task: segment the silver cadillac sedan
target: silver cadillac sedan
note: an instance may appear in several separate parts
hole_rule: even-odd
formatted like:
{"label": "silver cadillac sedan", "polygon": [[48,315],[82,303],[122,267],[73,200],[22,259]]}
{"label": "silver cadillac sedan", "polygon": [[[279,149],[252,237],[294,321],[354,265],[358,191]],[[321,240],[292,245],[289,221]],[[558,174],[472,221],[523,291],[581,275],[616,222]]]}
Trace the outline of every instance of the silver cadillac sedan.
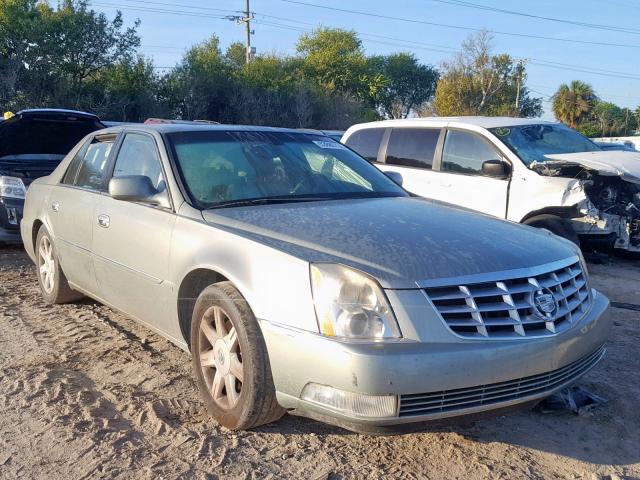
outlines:
{"label": "silver cadillac sedan", "polygon": [[600,361],[612,319],[604,313],[609,301],[590,286],[585,265],[576,246],[545,231],[506,222],[433,201],[411,197],[393,180],[346,147],[316,132],[258,127],[165,124],[118,127],[92,133],[71,151],[52,175],[33,181],[28,191],[21,232],[25,248],[37,266],[42,294],[47,303],[69,302],[87,296],[125,313],[192,354],[195,379],[208,409],[218,422],[231,429],[247,429],[279,419],[287,410],[359,431],[381,432],[422,422],[532,404],[576,380]]}

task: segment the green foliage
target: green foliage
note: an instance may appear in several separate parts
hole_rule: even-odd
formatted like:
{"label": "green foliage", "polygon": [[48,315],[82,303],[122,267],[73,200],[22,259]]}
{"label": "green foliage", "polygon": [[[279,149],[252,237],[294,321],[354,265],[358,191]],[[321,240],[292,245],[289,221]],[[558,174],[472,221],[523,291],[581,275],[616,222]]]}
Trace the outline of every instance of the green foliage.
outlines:
{"label": "green foliage", "polygon": [[507,54],[492,55],[491,34],[484,31],[470,37],[463,43],[461,52],[448,62],[444,63],[442,76],[437,85],[433,108],[438,115],[446,116],[467,115],[504,115],[522,117],[534,117],[542,114],[542,99],[531,97],[525,85],[526,73],[523,62],[516,62]]}
{"label": "green foliage", "polygon": [[587,114],[577,125],[577,129],[586,136],[594,137],[599,136],[624,136],[632,134],[638,127],[637,119],[633,112],[627,108],[622,108],[610,102],[595,100]]}
{"label": "green foliage", "polygon": [[140,42],[136,32],[139,22],[135,22],[133,27],[125,28],[119,11],[111,22],[104,14],[88,9],[86,0],[65,0],[54,10],[45,3],[37,3],[31,0],[0,0],[0,80],[1,90],[0,99],[5,109],[15,109],[24,106],[54,106],[76,108],[87,108],[87,91],[92,76],[118,63],[131,61]]}
{"label": "green foliage", "polygon": [[407,118],[412,112],[431,100],[435,92],[438,75],[437,70],[430,66],[420,64],[412,53],[398,53],[385,56],[377,56],[369,59],[371,70],[380,72],[384,80],[383,84],[377,88],[374,97],[381,114],[388,118]]}
{"label": "green foliage", "polygon": [[562,84],[552,98],[552,109],[556,118],[570,127],[575,128],[587,118],[597,100],[597,98],[591,86],[578,80],[574,80],[569,84]]}

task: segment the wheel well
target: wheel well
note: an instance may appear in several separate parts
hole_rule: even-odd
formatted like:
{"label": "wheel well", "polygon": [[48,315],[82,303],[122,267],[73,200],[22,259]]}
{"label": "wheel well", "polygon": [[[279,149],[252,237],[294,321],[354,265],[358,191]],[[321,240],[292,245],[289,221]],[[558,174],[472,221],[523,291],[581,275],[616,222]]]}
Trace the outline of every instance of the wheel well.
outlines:
{"label": "wheel well", "polygon": [[179,287],[178,296],[178,315],[182,336],[190,348],[190,332],[192,316],[195,303],[199,295],[208,285],[229,280],[225,276],[213,270],[207,269],[196,269],[188,274],[183,280]]}
{"label": "wheel well", "polygon": [[520,223],[526,223],[530,219],[542,215],[553,215],[557,216],[561,218],[575,218],[578,214],[577,208],[574,206],[569,207],[546,207],[542,209],[530,212],[525,217],[521,219]]}
{"label": "wheel well", "polygon": [[35,253],[36,247],[36,242],[38,233],[43,223],[41,220],[35,220],[33,224],[32,233],[32,247]]}

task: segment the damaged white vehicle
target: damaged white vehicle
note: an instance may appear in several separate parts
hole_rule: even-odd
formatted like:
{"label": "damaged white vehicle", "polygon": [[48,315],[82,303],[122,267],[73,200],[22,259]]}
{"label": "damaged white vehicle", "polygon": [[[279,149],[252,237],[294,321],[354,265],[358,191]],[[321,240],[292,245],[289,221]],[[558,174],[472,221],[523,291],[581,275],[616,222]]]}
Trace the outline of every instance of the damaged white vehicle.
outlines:
{"label": "damaged white vehicle", "polygon": [[640,252],[640,152],[604,151],[592,141],[562,124],[538,120],[501,117],[439,117],[376,122],[352,126],[343,136],[342,142],[373,162],[382,170],[401,174],[404,188],[418,195],[463,206],[477,211],[533,226],[544,228],[584,246]]}

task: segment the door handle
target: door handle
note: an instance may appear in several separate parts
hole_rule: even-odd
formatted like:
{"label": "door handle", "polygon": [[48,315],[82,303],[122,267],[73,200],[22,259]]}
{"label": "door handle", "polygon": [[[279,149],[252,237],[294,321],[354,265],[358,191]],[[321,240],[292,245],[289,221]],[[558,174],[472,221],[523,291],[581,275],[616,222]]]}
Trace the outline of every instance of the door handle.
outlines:
{"label": "door handle", "polygon": [[448,188],[452,186],[452,184],[451,183],[445,184],[446,183],[441,183],[440,186],[446,188]]}
{"label": "door handle", "polygon": [[51,207],[54,212],[58,212],[60,207],[60,205],[58,201],[54,201],[51,205]]}
{"label": "door handle", "polygon": [[110,218],[108,215],[102,214],[97,217],[98,225],[101,227],[105,228],[109,228],[110,222]]}

